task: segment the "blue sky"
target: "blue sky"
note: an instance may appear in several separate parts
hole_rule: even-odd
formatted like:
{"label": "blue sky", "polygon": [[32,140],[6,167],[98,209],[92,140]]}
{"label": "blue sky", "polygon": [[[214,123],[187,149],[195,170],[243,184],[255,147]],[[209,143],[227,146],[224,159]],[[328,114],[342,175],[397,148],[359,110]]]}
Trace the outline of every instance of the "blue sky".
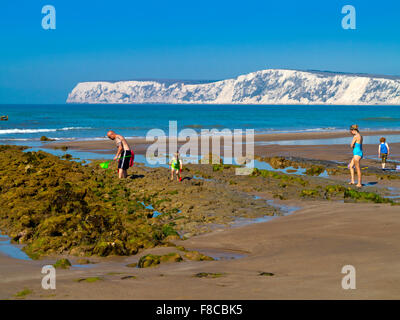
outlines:
{"label": "blue sky", "polygon": [[[400,0],[351,0],[341,1],[255,0],[237,1],[233,0],[171,1],[148,0],[144,1],[126,0],[103,1],[65,0],[0,0],[0,103],[64,103],[68,93],[78,81],[122,80],[146,78],[181,79],[222,79],[262,69],[271,68],[309,69],[380,74],[400,75]],[[341,26],[341,8],[347,4],[353,5],[357,11],[357,30],[343,30]],[[56,8],[57,30],[43,30],[41,26],[42,15],[41,8],[49,3]]]}

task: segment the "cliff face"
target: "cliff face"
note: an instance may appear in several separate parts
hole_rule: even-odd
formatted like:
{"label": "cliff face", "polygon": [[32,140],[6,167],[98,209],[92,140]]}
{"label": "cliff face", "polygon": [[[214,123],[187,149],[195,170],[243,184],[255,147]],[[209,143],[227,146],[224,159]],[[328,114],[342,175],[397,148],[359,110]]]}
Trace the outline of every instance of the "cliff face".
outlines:
{"label": "cliff face", "polygon": [[242,75],[236,78],[213,82],[195,84],[182,82],[140,81],[100,82],[79,82],[68,96],[67,103],[144,103],[203,104],[328,104],[345,105],[358,104],[362,105],[385,104],[400,104],[400,79],[359,75],[287,70],[269,69]]}

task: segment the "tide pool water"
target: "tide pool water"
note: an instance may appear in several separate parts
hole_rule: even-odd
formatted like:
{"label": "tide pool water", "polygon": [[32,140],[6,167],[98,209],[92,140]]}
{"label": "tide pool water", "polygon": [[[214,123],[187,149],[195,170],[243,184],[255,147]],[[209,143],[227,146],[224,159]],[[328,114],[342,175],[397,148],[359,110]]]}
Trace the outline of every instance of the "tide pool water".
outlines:
{"label": "tide pool water", "polygon": [[149,130],[155,128],[162,129],[168,134],[169,121],[178,121],[178,130],[189,128],[198,131],[205,129],[254,129],[256,133],[299,132],[310,132],[347,130],[350,125],[356,123],[360,126],[361,130],[400,130],[400,106],[277,106],[255,105],[170,105],[155,104],[133,105],[106,105],[71,104],[67,105],[0,105],[0,115],[8,115],[9,121],[0,121],[0,144],[21,142],[27,144],[33,141],[37,141],[44,135],[50,138],[61,140],[77,140],[106,139],[105,135],[109,129],[117,131],[126,137],[145,136]]}
{"label": "tide pool water", "polygon": [[8,256],[12,258],[23,260],[31,260],[27,255],[26,253],[21,250],[22,246],[13,244],[11,244],[11,240],[8,236],[0,234],[0,254],[3,254]]}

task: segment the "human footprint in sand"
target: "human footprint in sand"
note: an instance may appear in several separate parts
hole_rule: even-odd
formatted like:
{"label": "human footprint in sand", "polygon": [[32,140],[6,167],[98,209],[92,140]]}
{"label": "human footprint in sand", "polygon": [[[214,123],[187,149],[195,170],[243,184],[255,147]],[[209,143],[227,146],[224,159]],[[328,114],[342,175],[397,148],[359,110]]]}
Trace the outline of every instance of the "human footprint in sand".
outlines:
{"label": "human footprint in sand", "polygon": [[351,143],[351,147],[353,150],[353,157],[348,167],[350,171],[351,177],[351,181],[349,184],[355,185],[354,178],[354,168],[356,169],[358,178],[358,182],[356,186],[358,187],[362,187],[362,177],[360,165],[360,162],[363,157],[363,153],[362,148],[363,138],[360,133],[359,130],[358,125],[353,125],[350,127],[350,131],[353,136],[353,139]]}
{"label": "human footprint in sand", "polygon": [[182,161],[178,152],[176,153],[174,153],[174,155],[170,161],[169,163],[171,167],[171,178],[170,176],[171,181],[173,180],[174,172],[175,172],[177,180],[178,181],[182,181],[182,178],[180,173],[182,172]]}
{"label": "human footprint in sand", "polygon": [[118,160],[118,176],[121,180],[121,178],[126,178],[127,176],[127,169],[133,165],[133,160],[134,154],[132,150],[130,148],[125,138],[121,135],[117,134],[113,131],[109,130],[107,134],[108,138],[115,141],[117,145],[118,151],[117,149],[117,153],[114,158],[114,162]]}

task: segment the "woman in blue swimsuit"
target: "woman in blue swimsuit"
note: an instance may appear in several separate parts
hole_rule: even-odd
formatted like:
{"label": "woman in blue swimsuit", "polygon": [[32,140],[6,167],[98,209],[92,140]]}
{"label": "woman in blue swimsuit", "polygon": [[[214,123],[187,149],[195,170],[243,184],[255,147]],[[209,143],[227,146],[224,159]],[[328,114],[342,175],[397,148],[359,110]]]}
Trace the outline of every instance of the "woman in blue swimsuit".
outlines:
{"label": "woman in blue swimsuit", "polygon": [[353,149],[353,157],[349,165],[349,167],[351,175],[351,181],[349,184],[355,185],[354,178],[354,167],[356,168],[358,179],[357,187],[362,187],[362,177],[360,165],[360,162],[363,157],[363,153],[362,148],[363,138],[360,133],[357,125],[353,125],[350,127],[350,131],[353,136],[353,140],[352,141],[351,146]]}

